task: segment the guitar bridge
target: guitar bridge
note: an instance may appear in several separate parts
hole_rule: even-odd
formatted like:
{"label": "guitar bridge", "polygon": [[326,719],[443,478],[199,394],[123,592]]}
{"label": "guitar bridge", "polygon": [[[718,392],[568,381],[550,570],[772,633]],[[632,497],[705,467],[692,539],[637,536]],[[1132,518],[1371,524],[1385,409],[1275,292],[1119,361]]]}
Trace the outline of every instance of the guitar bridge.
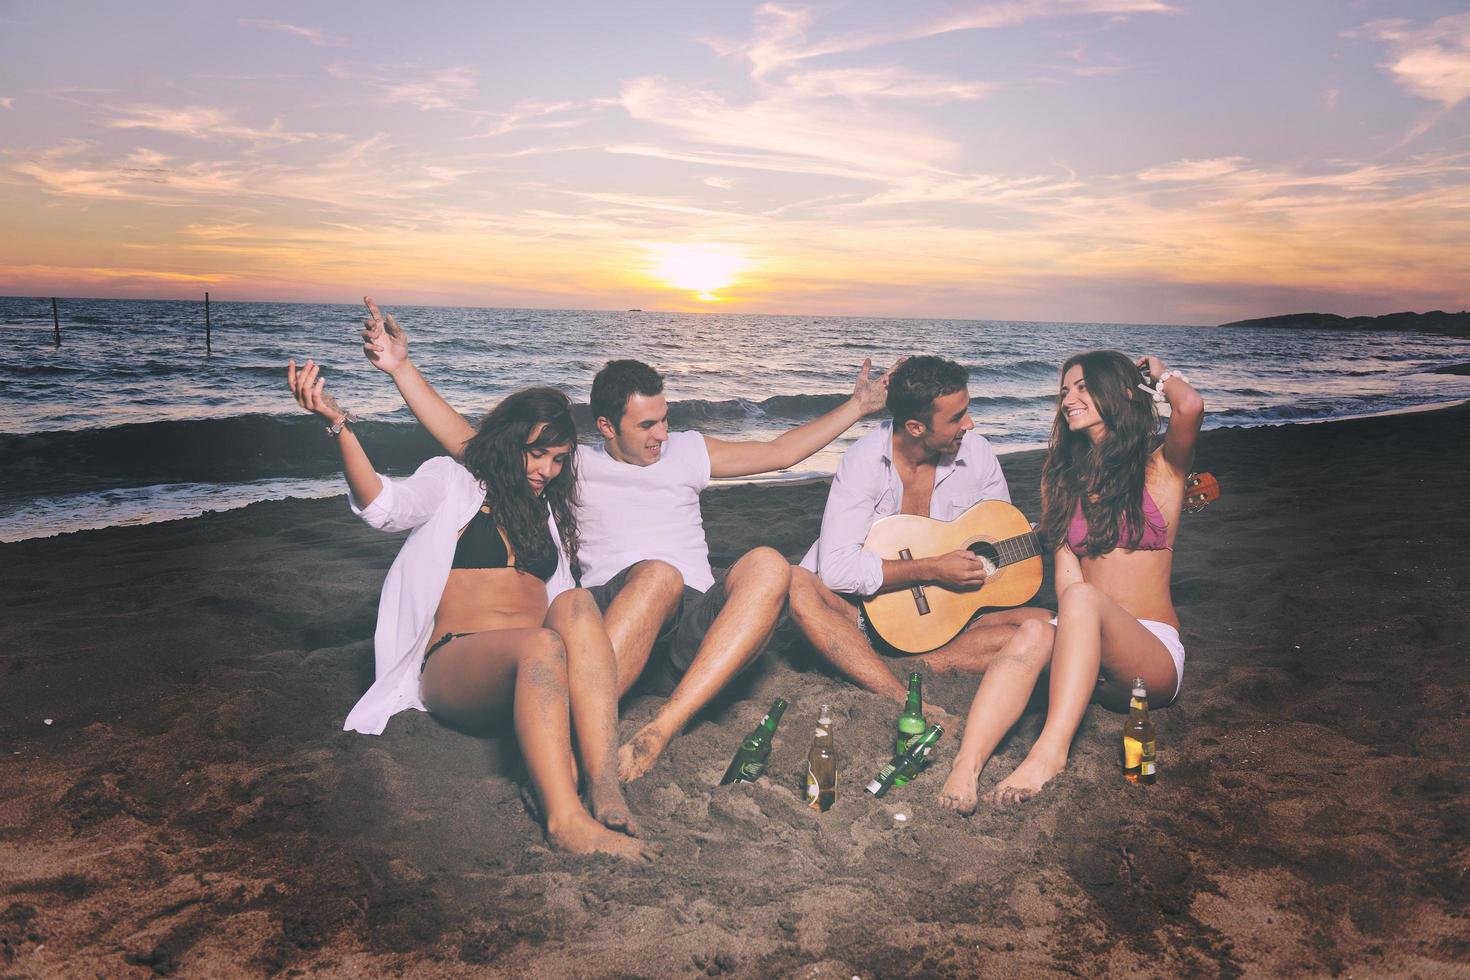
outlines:
{"label": "guitar bridge", "polygon": [[[910,591],[920,616],[927,615],[931,612],[923,584],[916,584],[910,587]],[[913,560],[911,549],[901,549],[898,556],[904,560]]]}

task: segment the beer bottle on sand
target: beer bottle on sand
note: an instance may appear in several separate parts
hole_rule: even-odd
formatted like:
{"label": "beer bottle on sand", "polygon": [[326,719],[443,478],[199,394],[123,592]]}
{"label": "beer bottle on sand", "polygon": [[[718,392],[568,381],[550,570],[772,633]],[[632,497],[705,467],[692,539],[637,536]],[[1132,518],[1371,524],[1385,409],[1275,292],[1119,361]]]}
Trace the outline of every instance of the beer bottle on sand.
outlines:
{"label": "beer bottle on sand", "polygon": [[[921,686],[921,676],[917,671],[909,674],[907,700],[903,711],[897,719],[897,734],[895,742],[895,754],[901,754],[922,737],[928,728],[923,712]],[[899,778],[895,785],[903,785],[910,777],[906,775]]]}
{"label": "beer bottle on sand", "polygon": [[1143,680],[1137,677],[1133,684],[1129,718],[1125,724],[1123,736],[1124,771],[1125,778],[1132,783],[1150,785],[1155,784],[1157,767],[1155,732],[1149,715],[1146,690]]}
{"label": "beer bottle on sand", "polygon": [[819,716],[808,758],[808,765],[805,784],[805,799],[808,806],[824,812],[830,808],[835,800],[836,790],[836,760],[830,707],[823,703]]}
{"label": "beer bottle on sand", "polygon": [[776,698],[766,716],[742,743],[721,781],[722,786],[738,781],[753,783],[765,772],[772,745],[772,739],[787,704],[783,698]]}
{"label": "beer bottle on sand", "polygon": [[865,789],[876,797],[882,797],[895,785],[901,785],[896,778],[902,775],[905,782],[913,777],[928,758],[934,745],[943,734],[943,727],[935,724],[904,752],[895,755],[893,759],[879,771],[878,775],[866,785]]}

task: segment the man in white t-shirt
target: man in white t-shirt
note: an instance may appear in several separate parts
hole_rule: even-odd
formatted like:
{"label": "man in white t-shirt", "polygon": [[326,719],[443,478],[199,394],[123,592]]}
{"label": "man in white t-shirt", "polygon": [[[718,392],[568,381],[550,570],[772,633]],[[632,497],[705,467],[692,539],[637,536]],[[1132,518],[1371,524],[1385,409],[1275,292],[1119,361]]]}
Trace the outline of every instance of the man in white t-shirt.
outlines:
{"label": "man in white t-shirt", "polygon": [[[762,652],[785,606],[792,570],[780,552],[767,546],[750,550],[717,579],[710,566],[698,495],[713,477],[740,477],[789,468],[827,445],[863,417],[884,407],[888,375],[872,379],[865,360],[851,398],[835,409],[768,442],[724,440],[694,432],[669,432],[662,377],[642,361],[610,361],[593,381],[590,403],[603,445],[578,447],[576,459],[579,487],[578,519],[583,582],[601,606],[616,658],[620,697],[646,672],[674,685],[666,703],[619,751],[619,776],[626,781],[638,778],[651,768],[668,744],[721,689]],[[455,456],[474,430],[424,379],[408,358],[406,335],[391,317],[382,317],[369,299],[372,316],[363,332],[365,355],[392,378],[412,412],[441,445]]]}
{"label": "man in white t-shirt", "polygon": [[[983,499],[1011,500],[997,457],[969,416],[968,375],[960,364],[933,356],[910,357],[891,373],[886,402],[893,416],[845,450],[826,502],[820,536],[793,573],[790,615],[816,651],[864,689],[905,702],[906,689],[874,647],[898,654],[866,626],[859,601],[886,589],[923,583],[952,588],[974,588],[983,585],[987,572],[980,558],[965,548],[940,556],[903,561],[886,560],[862,547],[875,520],[894,514],[915,514],[949,522]],[[1047,611],[1025,608],[991,613],[975,621],[946,646],[914,659],[940,671],[955,669],[981,671],[1026,618],[1049,618]]]}

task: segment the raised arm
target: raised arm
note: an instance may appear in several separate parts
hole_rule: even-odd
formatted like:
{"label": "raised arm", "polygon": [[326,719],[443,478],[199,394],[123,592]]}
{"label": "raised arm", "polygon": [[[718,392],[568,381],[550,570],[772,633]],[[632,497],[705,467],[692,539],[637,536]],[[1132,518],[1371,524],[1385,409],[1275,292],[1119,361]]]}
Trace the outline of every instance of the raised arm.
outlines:
{"label": "raised arm", "polygon": [[332,430],[336,430],[335,436],[342,458],[344,473],[353,497],[360,507],[365,508],[377,499],[383,488],[383,483],[348,423],[353,417],[341,408],[333,397],[324,391],[325,379],[320,376],[319,366],[309,359],[299,371],[293,358],[288,363],[288,383],[298,404],[322,418]]}
{"label": "raised arm", "polygon": [[852,396],[840,406],[813,421],[794,428],[769,441],[751,441],[733,442],[705,436],[713,477],[735,477],[753,475],[787,468],[809,457],[830,443],[863,417],[881,409],[886,402],[887,388],[892,369],[878,378],[871,378],[871,360],[865,359],[857,378]]}
{"label": "raised arm", "polygon": [[1171,410],[1163,445],[1163,457],[1174,472],[1182,477],[1191,470],[1194,452],[1203,417],[1204,400],[1182,375],[1168,369],[1159,358],[1149,355],[1138,360],[1138,365],[1157,385],[1160,378],[1166,379],[1161,383],[1162,393]]}
{"label": "raised arm", "polygon": [[370,297],[363,297],[371,317],[364,321],[363,350],[369,361],[392,378],[405,402],[418,420],[443,448],[457,459],[461,457],[464,445],[474,434],[474,429],[427,381],[409,359],[406,334],[391,314],[383,315]]}

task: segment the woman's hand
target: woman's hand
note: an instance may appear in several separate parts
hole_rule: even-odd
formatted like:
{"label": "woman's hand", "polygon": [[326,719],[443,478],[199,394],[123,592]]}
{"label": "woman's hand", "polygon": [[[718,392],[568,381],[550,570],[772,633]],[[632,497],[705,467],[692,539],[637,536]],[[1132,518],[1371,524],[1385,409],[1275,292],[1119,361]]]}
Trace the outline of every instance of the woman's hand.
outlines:
{"label": "woman's hand", "polygon": [[363,297],[371,317],[365,321],[362,333],[364,354],[375,367],[391,375],[408,361],[408,346],[406,333],[397,323],[391,314],[383,315],[370,297]]}
{"label": "woman's hand", "polygon": [[1150,381],[1156,381],[1167,369],[1161,359],[1153,355],[1145,355],[1136,362],[1139,370],[1145,372]]}
{"label": "woman's hand", "polygon": [[288,384],[296,400],[301,407],[320,416],[334,425],[347,414],[340,407],[333,397],[324,390],[325,378],[320,376],[320,367],[312,360],[307,360],[299,371],[293,358],[288,363]]}

